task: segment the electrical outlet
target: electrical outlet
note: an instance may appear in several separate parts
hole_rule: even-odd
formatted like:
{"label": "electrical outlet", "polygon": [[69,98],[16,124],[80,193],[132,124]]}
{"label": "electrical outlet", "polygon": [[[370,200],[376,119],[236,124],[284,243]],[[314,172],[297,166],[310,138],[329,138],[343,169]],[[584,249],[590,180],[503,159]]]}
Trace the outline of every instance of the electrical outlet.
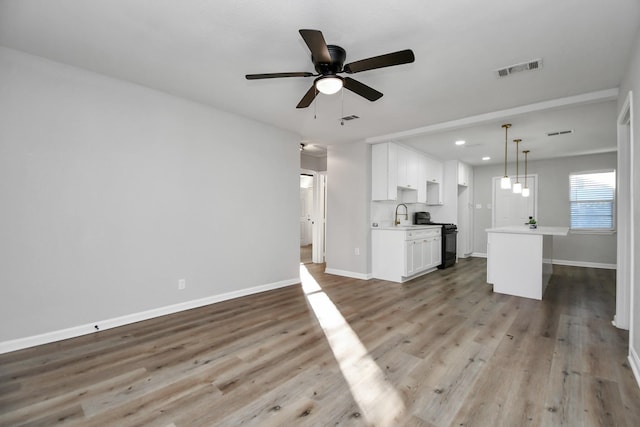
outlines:
{"label": "electrical outlet", "polygon": [[355,247],[354,252],[356,256],[360,255],[360,250],[359,248],[356,248]]}
{"label": "electrical outlet", "polygon": [[186,286],[186,280],[184,279],[180,279],[178,282],[178,289],[180,290],[184,290]]}

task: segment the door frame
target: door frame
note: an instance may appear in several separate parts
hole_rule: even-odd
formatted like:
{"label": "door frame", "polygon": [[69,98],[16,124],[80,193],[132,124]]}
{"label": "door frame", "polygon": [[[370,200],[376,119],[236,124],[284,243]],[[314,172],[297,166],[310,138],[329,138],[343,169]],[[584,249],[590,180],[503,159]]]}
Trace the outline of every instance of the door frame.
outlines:
{"label": "door frame", "polygon": [[326,184],[327,178],[326,171],[319,172],[307,169],[300,169],[300,174],[312,175],[313,179],[313,200],[311,212],[312,226],[312,263],[322,263],[325,261],[326,221]]}
{"label": "door frame", "polygon": [[[613,325],[621,329],[629,329],[632,322],[633,287],[635,250],[634,233],[634,160],[632,108],[632,92],[630,91],[627,95],[617,119],[617,141],[618,151],[616,180],[617,192],[617,244],[616,279],[616,311],[612,321]],[[630,347],[633,336],[630,332]]]}

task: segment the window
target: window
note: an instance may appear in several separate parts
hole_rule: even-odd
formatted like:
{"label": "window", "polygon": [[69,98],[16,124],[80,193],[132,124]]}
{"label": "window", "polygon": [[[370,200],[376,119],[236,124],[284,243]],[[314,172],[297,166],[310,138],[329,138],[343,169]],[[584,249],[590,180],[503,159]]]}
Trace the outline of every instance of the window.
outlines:
{"label": "window", "polygon": [[570,174],[570,200],[571,230],[606,231],[614,230],[615,200],[615,171],[582,172]]}

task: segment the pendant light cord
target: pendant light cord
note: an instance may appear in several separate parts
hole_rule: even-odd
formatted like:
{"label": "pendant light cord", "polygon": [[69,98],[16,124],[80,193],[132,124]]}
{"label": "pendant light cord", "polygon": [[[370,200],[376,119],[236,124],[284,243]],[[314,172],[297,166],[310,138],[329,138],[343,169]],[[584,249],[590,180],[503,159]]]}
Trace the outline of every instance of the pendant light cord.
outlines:
{"label": "pendant light cord", "polygon": [[511,124],[503,124],[502,126],[505,130],[505,144],[504,165],[504,177],[507,177],[507,165],[508,145],[508,128],[511,127]]}
{"label": "pendant light cord", "polygon": [[523,152],[525,156],[525,186],[523,187],[527,188],[527,175],[528,173],[527,168],[528,158],[528,154],[530,150],[523,150]]}
{"label": "pendant light cord", "polygon": [[519,144],[521,141],[521,139],[515,139],[514,142],[516,142],[516,183],[519,183]]}

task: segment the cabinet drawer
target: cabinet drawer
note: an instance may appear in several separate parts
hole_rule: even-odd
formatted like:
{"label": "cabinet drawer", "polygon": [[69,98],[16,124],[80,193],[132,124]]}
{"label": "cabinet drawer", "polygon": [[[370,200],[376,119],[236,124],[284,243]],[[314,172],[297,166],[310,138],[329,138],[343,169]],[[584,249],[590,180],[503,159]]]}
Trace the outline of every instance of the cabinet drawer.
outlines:
{"label": "cabinet drawer", "polygon": [[441,236],[441,231],[440,227],[435,229],[423,229],[407,231],[406,234],[405,240],[423,239],[428,237]]}

